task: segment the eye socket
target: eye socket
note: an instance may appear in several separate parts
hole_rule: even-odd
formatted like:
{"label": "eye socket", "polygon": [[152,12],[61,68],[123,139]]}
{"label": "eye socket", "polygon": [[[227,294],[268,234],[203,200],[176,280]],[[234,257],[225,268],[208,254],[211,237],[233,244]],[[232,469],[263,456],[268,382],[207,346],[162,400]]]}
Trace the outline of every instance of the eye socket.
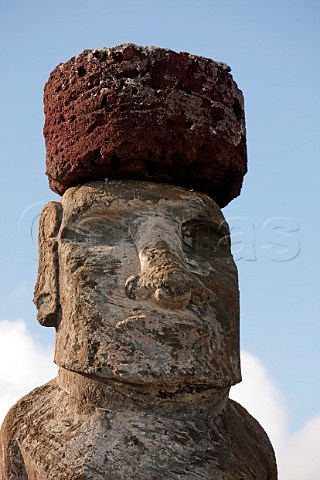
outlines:
{"label": "eye socket", "polygon": [[226,231],[218,226],[206,222],[196,221],[189,221],[182,225],[182,232],[183,246],[187,254],[196,257],[204,258],[208,260],[215,257],[226,256],[230,254],[230,236]]}
{"label": "eye socket", "polygon": [[133,243],[129,230],[122,223],[116,224],[105,219],[100,218],[96,219],[86,219],[78,222],[66,227],[62,233],[61,238],[65,241],[72,243],[105,246],[113,246],[125,243]]}

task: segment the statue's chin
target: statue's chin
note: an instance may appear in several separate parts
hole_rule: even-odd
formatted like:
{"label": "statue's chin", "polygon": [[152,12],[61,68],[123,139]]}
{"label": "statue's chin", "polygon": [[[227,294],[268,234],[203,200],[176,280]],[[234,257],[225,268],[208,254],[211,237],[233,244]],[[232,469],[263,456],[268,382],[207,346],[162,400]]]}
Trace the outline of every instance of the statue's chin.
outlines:
{"label": "statue's chin", "polygon": [[[185,349],[183,353],[169,354],[166,352],[156,354],[153,358],[148,357],[148,352],[135,351],[130,357],[126,351],[126,360],[115,359],[112,361],[104,363],[97,361],[90,365],[69,365],[59,362],[59,365],[64,368],[79,373],[99,378],[103,381],[109,380],[132,384],[159,385],[184,385],[207,386],[213,388],[223,388],[237,384],[241,381],[240,368],[239,370],[238,363],[223,365],[219,358],[213,358],[208,360],[207,356],[201,357],[191,349]],[[119,358],[122,350],[118,350],[117,357]]]}
{"label": "statue's chin", "polygon": [[124,320],[119,320],[114,329],[109,329],[109,337],[95,336],[101,341],[94,343],[93,339],[87,343],[87,355],[83,352],[75,350],[75,356],[67,355],[66,351],[59,347],[55,362],[60,366],[77,372],[96,376],[105,379],[111,379],[134,384],[175,385],[181,384],[200,385],[206,385],[211,387],[220,388],[236,384],[241,380],[238,350],[227,344],[223,340],[225,336],[218,322],[212,321],[210,325],[206,324],[196,316],[183,312],[170,312],[166,314],[156,311],[128,317]]}
{"label": "statue's chin", "polygon": [[238,383],[241,379],[236,379],[232,372],[229,374],[219,375],[217,371],[209,371],[209,365],[206,372],[203,368],[198,370],[192,368],[188,369],[183,367],[179,368],[174,362],[168,362],[166,366],[162,369],[154,362],[148,361],[149,365],[142,364],[118,365],[113,365],[112,371],[107,367],[98,367],[97,370],[89,369],[88,374],[104,380],[115,380],[124,383],[142,385],[175,386],[181,386],[185,385],[194,386],[206,386],[210,388],[225,388]]}
{"label": "statue's chin", "polygon": [[134,317],[130,317],[124,321],[118,322],[117,329],[116,341],[108,346],[108,361],[104,363],[99,374],[104,377],[104,373],[127,382],[175,385],[182,383],[220,387],[237,383],[240,379],[240,369],[237,355],[228,356],[220,339],[219,331],[212,325],[208,327],[194,315],[178,314],[159,315],[159,311],[154,314],[142,315]]}

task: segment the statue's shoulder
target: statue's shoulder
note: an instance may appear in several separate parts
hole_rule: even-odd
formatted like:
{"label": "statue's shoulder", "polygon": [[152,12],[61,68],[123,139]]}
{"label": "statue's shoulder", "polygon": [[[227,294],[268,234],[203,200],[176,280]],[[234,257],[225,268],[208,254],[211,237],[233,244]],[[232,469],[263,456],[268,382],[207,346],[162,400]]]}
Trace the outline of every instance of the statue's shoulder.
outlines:
{"label": "statue's shoulder", "polygon": [[248,461],[251,466],[255,463],[258,471],[261,472],[259,478],[267,480],[277,480],[277,468],[275,454],[269,438],[267,434],[258,421],[243,407],[236,401],[229,399],[228,413],[225,418],[225,426],[239,457],[241,457],[242,463]]}
{"label": "statue's shoulder", "polygon": [[11,432],[12,433],[18,429],[20,430],[23,425],[27,422],[29,417],[35,409],[39,412],[39,411],[43,405],[47,404],[51,396],[57,389],[56,381],[53,380],[41,386],[36,388],[17,401],[17,403],[12,406],[8,412],[3,422],[1,429],[1,440]]}
{"label": "statue's shoulder", "polygon": [[23,458],[21,454],[21,446],[32,429],[32,424],[35,417],[39,415],[44,408],[47,410],[56,389],[58,388],[54,379],[46,384],[35,389],[20,399],[8,412],[2,424],[0,432],[0,480],[5,480],[12,478],[19,480],[23,480],[28,478],[26,475]]}

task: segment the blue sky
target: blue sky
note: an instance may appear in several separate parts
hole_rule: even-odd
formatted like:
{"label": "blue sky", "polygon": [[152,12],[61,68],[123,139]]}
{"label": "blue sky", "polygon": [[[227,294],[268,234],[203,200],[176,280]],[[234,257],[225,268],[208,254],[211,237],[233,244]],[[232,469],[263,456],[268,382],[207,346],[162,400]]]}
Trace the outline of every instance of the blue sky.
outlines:
{"label": "blue sky", "polygon": [[[0,0],[0,83],[1,187],[0,191],[1,221],[1,282],[0,319],[11,321],[23,319],[33,339],[44,345],[53,345],[55,332],[38,326],[32,300],[37,264],[36,232],[36,219],[44,203],[59,197],[49,190],[45,170],[45,151],[42,130],[44,121],[42,99],[43,87],[50,73],[58,63],[66,61],[84,49],[115,45],[127,41],[142,45],[153,45],[210,57],[230,65],[234,78],[244,93],[246,113],[249,171],[245,178],[241,196],[223,210],[234,229],[234,239],[243,242],[234,246],[237,257],[245,257],[237,261],[240,279],[241,307],[241,344],[244,349],[260,359],[285,399],[289,414],[291,431],[297,430],[319,412],[320,388],[319,376],[320,354],[320,279],[319,156],[320,67],[318,57],[320,42],[320,5],[318,1],[258,1],[173,0],[169,1],[119,0],[66,0],[44,1]],[[283,247],[274,247],[281,237]]]}

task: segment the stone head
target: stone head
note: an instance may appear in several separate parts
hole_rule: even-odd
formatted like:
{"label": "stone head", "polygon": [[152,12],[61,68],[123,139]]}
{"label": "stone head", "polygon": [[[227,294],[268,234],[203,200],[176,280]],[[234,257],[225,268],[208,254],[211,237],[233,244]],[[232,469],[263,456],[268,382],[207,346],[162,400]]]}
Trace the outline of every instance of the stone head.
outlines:
{"label": "stone head", "polygon": [[207,195],[171,185],[128,181],[91,182],[68,189],[60,202],[51,202],[45,206],[40,219],[39,232],[40,261],[34,301],[38,309],[38,318],[41,324],[55,327],[57,331],[55,361],[58,365],[70,370],[107,379],[139,384],[176,385],[186,384],[224,387],[240,382],[239,345],[239,300],[237,270],[231,254],[229,229],[219,208]]}

